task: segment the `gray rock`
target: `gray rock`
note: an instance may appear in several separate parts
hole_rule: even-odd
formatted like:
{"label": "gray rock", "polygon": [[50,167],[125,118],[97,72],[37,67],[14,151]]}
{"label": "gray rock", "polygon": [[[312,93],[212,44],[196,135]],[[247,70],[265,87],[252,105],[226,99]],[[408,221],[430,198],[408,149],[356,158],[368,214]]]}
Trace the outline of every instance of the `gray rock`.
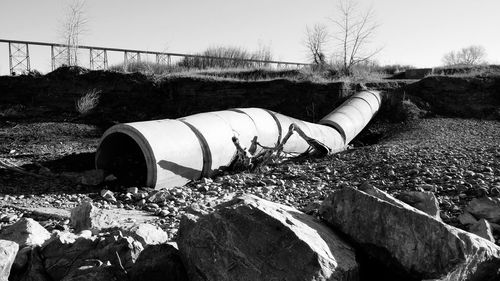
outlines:
{"label": "gray rock", "polygon": [[396,198],[422,211],[439,220],[441,220],[440,216],[440,212],[439,205],[437,199],[434,194],[434,193],[426,191],[422,192],[416,191],[406,191],[400,193]]}
{"label": "gray rock", "polygon": [[162,244],[167,242],[169,238],[167,233],[160,228],[151,224],[143,223],[142,224],[134,225],[130,227],[124,227],[120,228],[124,235],[130,236],[138,241],[145,247],[149,245],[153,245]]}
{"label": "gray rock", "polygon": [[40,247],[34,247],[29,253],[29,259],[27,265],[28,265],[26,270],[22,270],[19,281],[50,281],[52,280],[45,270],[42,259],[40,255]]}
{"label": "gray rock", "polygon": [[406,280],[436,279],[445,280],[495,280],[499,279],[500,259],[500,248],[494,244],[484,239],[446,224],[402,202],[395,204],[396,199],[385,193],[380,198],[352,188],[345,188],[334,192],[324,201],[320,213],[323,218],[333,226],[347,235],[358,244],[364,255],[386,266],[386,271],[390,271],[394,275],[402,276]]}
{"label": "gray rock", "polygon": [[484,219],[480,219],[477,223],[473,225],[469,228],[469,232],[473,233],[493,243],[495,242],[495,240],[492,233],[492,228],[489,223],[489,222]]}
{"label": "gray rock", "polygon": [[94,206],[91,202],[86,201],[77,206],[71,210],[70,222],[72,227],[75,229],[75,232],[80,232],[84,230],[91,230],[94,234],[98,233],[102,229],[110,228],[118,226],[118,222],[111,217],[108,213],[102,211],[98,208]]}
{"label": "gray rock", "polygon": [[467,207],[466,210],[478,218],[483,218],[491,222],[500,223],[500,198],[481,197],[481,198],[473,198]]}
{"label": "gray rock", "polygon": [[458,218],[459,222],[463,225],[468,226],[474,225],[478,223],[478,220],[468,212],[466,211],[463,212],[463,213],[458,216]]}
{"label": "gray rock", "polygon": [[270,202],[251,195],[244,195],[218,206],[215,212],[200,216],[188,214],[181,221],[178,242],[179,249],[190,280],[358,280],[358,265],[355,259],[354,249],[330,229],[313,218],[291,207]]}
{"label": "gray rock", "polygon": [[110,202],[115,202],[117,201],[115,197],[113,192],[109,190],[105,189],[102,189],[100,193],[102,197],[106,200]]}
{"label": "gray rock", "polygon": [[0,231],[0,239],[8,240],[13,241],[19,244],[19,248],[23,248],[26,246],[38,246],[42,245],[45,241],[49,239],[51,235],[46,229],[33,219],[29,218],[22,218],[12,225],[5,228]]}
{"label": "gray rock", "polygon": [[15,271],[23,271],[27,268],[29,260],[31,255],[32,247],[28,246],[26,246],[18,251],[14,262],[12,266],[12,270]]}
{"label": "gray rock", "polygon": [[162,281],[166,279],[173,281],[186,281],[188,280],[186,271],[180,257],[179,252],[176,248],[168,244],[162,244],[160,245],[153,245],[148,247],[143,251],[142,251],[133,267],[129,272],[129,281],[136,281],[146,280],[150,281]]}
{"label": "gray rock", "polygon": [[70,272],[86,265],[88,260],[98,260],[105,263],[108,262],[112,265],[117,266],[122,265],[127,271],[132,267],[143,248],[141,244],[130,237],[124,237],[116,235],[101,236],[99,237],[94,236],[89,238],[78,236],[68,232],[59,232],[44,245],[41,253],[44,257],[44,265],[50,278],[54,280],[61,280]]}
{"label": "gray rock", "polygon": [[0,240],[0,281],[7,281],[9,277],[12,265],[13,264],[19,248],[18,244],[15,242],[7,240]]}

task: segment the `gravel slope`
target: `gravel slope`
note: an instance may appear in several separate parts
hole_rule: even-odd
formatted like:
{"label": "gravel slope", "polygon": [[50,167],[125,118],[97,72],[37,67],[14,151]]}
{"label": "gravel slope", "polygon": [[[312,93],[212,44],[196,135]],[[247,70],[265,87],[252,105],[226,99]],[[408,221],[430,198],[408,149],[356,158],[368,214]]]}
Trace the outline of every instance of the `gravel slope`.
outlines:
{"label": "gravel slope", "polygon": [[[116,201],[103,199],[99,194],[100,188],[77,187],[66,181],[56,178],[41,179],[25,176],[20,180],[18,175],[13,172],[0,169],[1,180],[0,189],[0,218],[4,225],[13,222],[18,216],[34,216],[14,206],[40,206],[67,209],[84,200],[92,200],[102,208],[142,209],[159,216],[155,223],[163,227],[174,240],[180,216],[185,212],[209,211],[216,205],[231,198],[234,193],[248,192],[273,201],[291,205],[310,214],[315,214],[320,203],[331,190],[347,186],[357,186],[366,181],[393,194],[403,190],[432,190],[438,197],[444,221],[460,227],[456,218],[466,204],[474,197],[487,193],[491,196],[500,196],[500,122],[469,119],[432,118],[419,120],[405,124],[371,124],[367,131],[382,131],[387,134],[377,144],[354,148],[328,157],[297,160],[265,167],[259,172],[228,173],[213,179],[204,179],[173,190],[155,191],[140,187],[138,191],[113,189]],[[47,228],[67,228],[67,221],[60,218],[39,218]],[[96,138],[80,139],[82,143],[95,143]],[[29,192],[23,195],[23,188]]]}

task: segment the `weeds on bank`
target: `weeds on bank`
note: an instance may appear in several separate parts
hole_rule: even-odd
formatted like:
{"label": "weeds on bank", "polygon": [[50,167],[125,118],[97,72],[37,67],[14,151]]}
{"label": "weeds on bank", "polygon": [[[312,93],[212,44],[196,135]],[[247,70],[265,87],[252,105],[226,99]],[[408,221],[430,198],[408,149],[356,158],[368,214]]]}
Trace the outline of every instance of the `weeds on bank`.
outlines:
{"label": "weeds on bank", "polygon": [[92,89],[87,92],[80,97],[76,102],[76,111],[82,115],[86,115],[96,108],[99,102],[101,92],[100,90]]}

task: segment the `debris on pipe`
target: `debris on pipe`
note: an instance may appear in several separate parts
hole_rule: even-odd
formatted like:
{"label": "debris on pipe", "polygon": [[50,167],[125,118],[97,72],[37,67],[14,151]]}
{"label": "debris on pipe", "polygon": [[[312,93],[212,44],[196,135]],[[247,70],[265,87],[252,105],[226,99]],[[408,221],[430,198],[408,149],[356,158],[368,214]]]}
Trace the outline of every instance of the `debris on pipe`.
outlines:
{"label": "debris on pipe", "polygon": [[257,158],[269,157],[279,155],[286,155],[292,157],[310,153],[330,154],[343,150],[368,123],[380,108],[382,97],[379,91],[363,91],[355,94],[316,124],[300,120],[267,110],[258,108],[241,108],[197,114],[173,120],[169,119],[121,124],[109,128],[103,135],[96,153],[96,167],[114,174],[123,184],[136,185],[144,185],[156,188],[170,188],[184,185],[190,181],[205,177],[210,177],[229,167],[237,158],[246,157],[249,164]]}

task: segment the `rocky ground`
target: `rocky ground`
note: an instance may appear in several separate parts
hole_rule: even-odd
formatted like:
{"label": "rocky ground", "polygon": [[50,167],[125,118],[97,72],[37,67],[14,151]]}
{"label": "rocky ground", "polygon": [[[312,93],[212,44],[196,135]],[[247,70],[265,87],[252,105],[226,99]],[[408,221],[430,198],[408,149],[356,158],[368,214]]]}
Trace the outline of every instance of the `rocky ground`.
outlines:
{"label": "rocky ground", "polygon": [[[320,203],[330,191],[348,186],[356,187],[367,181],[373,185],[396,196],[402,191],[431,191],[437,196],[442,218],[447,223],[464,228],[457,218],[472,199],[485,195],[500,197],[500,122],[469,119],[432,118],[418,120],[408,123],[389,123],[375,122],[359,138],[352,149],[324,158],[297,159],[267,166],[258,171],[229,172],[213,179],[204,179],[173,190],[153,190],[141,187],[122,188],[113,184],[112,178],[96,186],[92,186],[92,178],[97,176],[83,172],[92,169],[93,155],[101,132],[92,126],[67,123],[21,124],[8,124],[0,127],[0,166],[0,219],[2,228],[15,222],[22,217],[33,217],[49,230],[69,228],[69,210],[83,201],[91,200],[95,206],[120,214],[120,210],[140,210],[136,219],[149,221],[167,231],[170,240],[175,240],[181,216],[187,212],[210,211],[217,205],[232,198],[235,193],[250,193],[269,200],[291,206],[310,214],[317,214]],[[500,237],[494,236],[498,245]],[[22,167],[18,171],[11,167]]]}

